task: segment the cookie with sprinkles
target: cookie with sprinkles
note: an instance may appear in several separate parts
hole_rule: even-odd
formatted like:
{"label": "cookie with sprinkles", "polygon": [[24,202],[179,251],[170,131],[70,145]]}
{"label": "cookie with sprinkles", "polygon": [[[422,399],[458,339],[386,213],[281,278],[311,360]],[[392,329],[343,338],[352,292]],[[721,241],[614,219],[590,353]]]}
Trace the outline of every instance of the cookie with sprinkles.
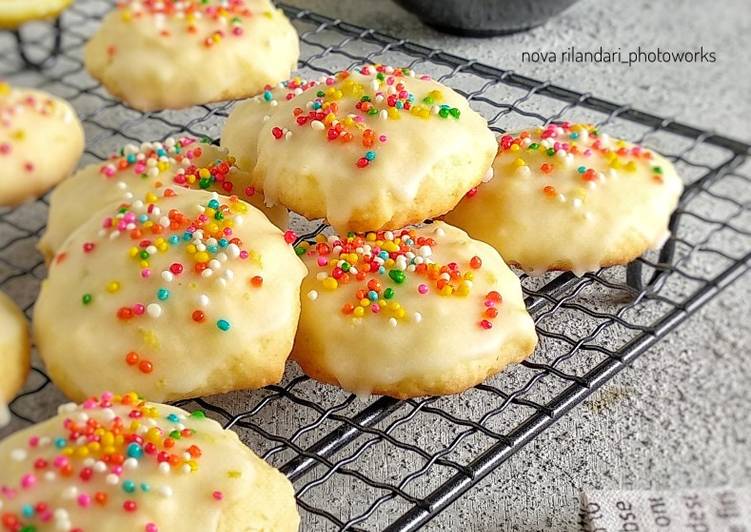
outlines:
{"label": "cookie with sprinkles", "polygon": [[45,92],[33,89],[15,88],[0,80],[0,206],[15,205],[41,195],[72,172],[77,164],[84,147],[84,134],[80,121],[70,104]]}
{"label": "cookie with sprinkles", "polygon": [[7,409],[7,403],[11,401],[23,385],[28,374],[30,362],[30,346],[27,321],[22,312],[6,294],[0,292],[0,368],[3,368],[0,372],[0,428],[9,422],[9,413]]}
{"label": "cookie with sprinkles", "polygon": [[53,258],[34,310],[33,328],[36,345],[53,381],[74,401],[106,388],[114,391],[133,390],[161,401],[212,394],[238,389],[255,388],[280,381],[292,344],[299,316],[299,289],[306,270],[291,246],[294,236],[275,227],[260,211],[236,197],[177,187],[111,211],[107,207],[73,232]]}
{"label": "cookie with sprinkles", "polygon": [[[490,169],[496,146],[495,139],[484,118],[470,108],[466,99],[441,83],[407,69],[380,65],[365,65],[311,82],[293,80],[279,96],[270,91],[263,95],[278,102],[259,132],[255,153],[254,182],[264,192],[267,202],[278,203],[310,219],[325,218],[340,232],[398,228],[443,214],[455,206],[467,190],[492,177]],[[235,153],[241,159],[247,156]]]}
{"label": "cookie with sprinkles", "polygon": [[266,85],[286,79],[297,64],[299,45],[297,33],[285,15],[268,0],[122,0],[104,19],[100,27],[85,46],[84,57],[86,70],[113,95],[134,108],[144,111],[185,108],[194,105],[247,97],[260,93]]}
{"label": "cookie with sprinkles", "polygon": [[0,4],[0,29],[15,29],[27,22],[32,21],[48,19],[56,17],[62,13],[74,0],[37,0],[30,2],[27,0],[3,0]]}
{"label": "cookie with sprinkles", "polygon": [[454,211],[445,216],[446,221],[464,229],[472,236],[492,244],[507,261],[535,274],[550,270],[570,270],[579,275],[603,267],[628,263],[649,249],[660,247],[669,236],[668,223],[683,189],[682,181],[669,161],[654,151],[610,136],[589,124],[563,123],[529,129],[501,136],[494,166],[497,179],[470,191]]}
{"label": "cookie with sprinkles", "polygon": [[538,342],[533,322],[526,310],[518,278],[512,273],[495,250],[485,243],[470,239],[463,231],[440,221],[420,228],[323,237],[310,244],[302,256],[309,270],[302,287],[302,311],[292,356],[311,377],[361,395],[382,394],[400,398],[457,393],[479,383],[513,363],[519,362],[531,354]]}
{"label": "cookie with sprinkles", "polygon": [[235,165],[234,158],[228,155],[225,150],[206,142],[200,142],[192,137],[187,136],[178,138],[169,138],[162,142],[145,142],[139,145],[127,144],[105,162],[88,165],[60,183],[51,194],[47,227],[38,244],[39,249],[48,261],[71,233],[94,213],[109,204],[118,203],[128,204],[147,195],[158,196],[163,188],[176,186],[216,191],[224,195],[236,195],[259,209],[280,229],[287,229],[288,215],[287,210],[279,206],[266,208],[261,194],[251,185],[249,173],[239,170]]}
{"label": "cookie with sprinkles", "polygon": [[73,403],[61,405],[56,416],[11,435],[0,443],[0,525],[7,531],[145,532],[188,530],[206,532],[237,532],[251,530],[298,531],[299,521],[292,485],[284,476],[242,444],[236,433],[226,430],[199,410],[190,413],[179,408],[145,401],[133,393],[122,394],[102,393],[77,405]]}

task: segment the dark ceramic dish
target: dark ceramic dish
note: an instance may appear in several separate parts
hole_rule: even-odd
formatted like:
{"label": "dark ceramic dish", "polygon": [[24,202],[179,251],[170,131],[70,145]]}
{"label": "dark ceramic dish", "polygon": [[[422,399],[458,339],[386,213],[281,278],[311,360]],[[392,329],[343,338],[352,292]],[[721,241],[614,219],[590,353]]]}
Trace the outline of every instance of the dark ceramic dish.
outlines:
{"label": "dark ceramic dish", "polygon": [[525,30],[542,24],[552,17],[574,4],[577,0],[394,0],[399,4],[416,15],[425,23],[441,31],[466,36],[482,37],[507,34]]}

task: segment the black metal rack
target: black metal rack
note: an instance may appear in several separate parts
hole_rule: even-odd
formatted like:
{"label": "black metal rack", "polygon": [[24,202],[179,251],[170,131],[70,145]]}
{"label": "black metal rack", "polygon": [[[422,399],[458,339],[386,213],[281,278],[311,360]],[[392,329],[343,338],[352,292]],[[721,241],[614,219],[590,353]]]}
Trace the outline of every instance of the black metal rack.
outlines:
{"label": "black metal rack", "polygon": [[[387,530],[414,530],[424,525],[508,458],[598,388],[751,267],[751,167],[743,164],[751,149],[747,144],[675,121],[490,66],[290,6],[281,5],[298,29],[302,42],[301,76],[327,73],[367,61],[406,65],[430,74],[464,93],[497,131],[558,120],[591,121],[602,125],[606,131],[652,147],[670,157],[688,185],[671,223],[672,236],[659,252],[650,253],[628,266],[605,269],[579,278],[566,273],[534,278],[521,275],[527,305],[536,322],[541,345],[529,360],[459,396],[398,401],[386,397],[362,401],[331,387],[319,385],[291,366],[283,383],[265,389],[181,402],[190,407],[200,407],[240,434],[242,439],[293,480],[306,528],[373,529],[375,521],[391,523]],[[199,106],[181,112],[137,113],[114,100],[83,72],[80,50],[103,14],[113,7],[107,0],[79,0],[62,18],[60,42],[40,29],[24,36],[24,57],[14,52],[15,38],[0,34],[0,77],[21,85],[36,86],[67,98],[77,109],[85,125],[88,140],[84,163],[104,158],[122,143],[157,139],[182,133],[216,138],[233,103]],[[47,202],[43,199],[14,209],[0,208],[0,289],[13,295],[29,316],[46,267],[33,247],[45,225]],[[62,398],[41,369],[35,368],[26,390],[11,403],[15,428],[50,415]],[[59,45],[58,55],[41,70],[29,68],[24,58],[40,56]],[[296,219],[297,228],[304,233],[312,227]]]}

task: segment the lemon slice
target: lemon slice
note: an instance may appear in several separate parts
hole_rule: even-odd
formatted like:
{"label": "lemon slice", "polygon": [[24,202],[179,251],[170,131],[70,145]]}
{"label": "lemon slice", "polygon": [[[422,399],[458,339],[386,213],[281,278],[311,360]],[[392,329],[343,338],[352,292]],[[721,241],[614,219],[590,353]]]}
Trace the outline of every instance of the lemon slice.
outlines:
{"label": "lemon slice", "polygon": [[26,22],[36,20],[52,18],[58,15],[71,4],[74,0],[0,0],[0,29],[14,29]]}

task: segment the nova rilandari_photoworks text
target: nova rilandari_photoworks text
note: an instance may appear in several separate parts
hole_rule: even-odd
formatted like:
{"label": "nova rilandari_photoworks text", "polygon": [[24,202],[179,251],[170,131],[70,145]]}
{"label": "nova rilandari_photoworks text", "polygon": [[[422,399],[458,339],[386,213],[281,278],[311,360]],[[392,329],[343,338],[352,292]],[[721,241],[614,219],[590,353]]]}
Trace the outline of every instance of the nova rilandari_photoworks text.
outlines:
{"label": "nova rilandari_photoworks text", "polygon": [[644,49],[639,47],[635,50],[625,51],[620,48],[614,49],[606,49],[601,46],[594,50],[579,50],[572,46],[562,51],[528,51],[522,52],[522,62],[543,63],[621,63],[629,66],[639,63],[715,63],[717,59],[715,51],[709,51],[701,47],[697,50],[668,50],[659,48],[653,49]]}

